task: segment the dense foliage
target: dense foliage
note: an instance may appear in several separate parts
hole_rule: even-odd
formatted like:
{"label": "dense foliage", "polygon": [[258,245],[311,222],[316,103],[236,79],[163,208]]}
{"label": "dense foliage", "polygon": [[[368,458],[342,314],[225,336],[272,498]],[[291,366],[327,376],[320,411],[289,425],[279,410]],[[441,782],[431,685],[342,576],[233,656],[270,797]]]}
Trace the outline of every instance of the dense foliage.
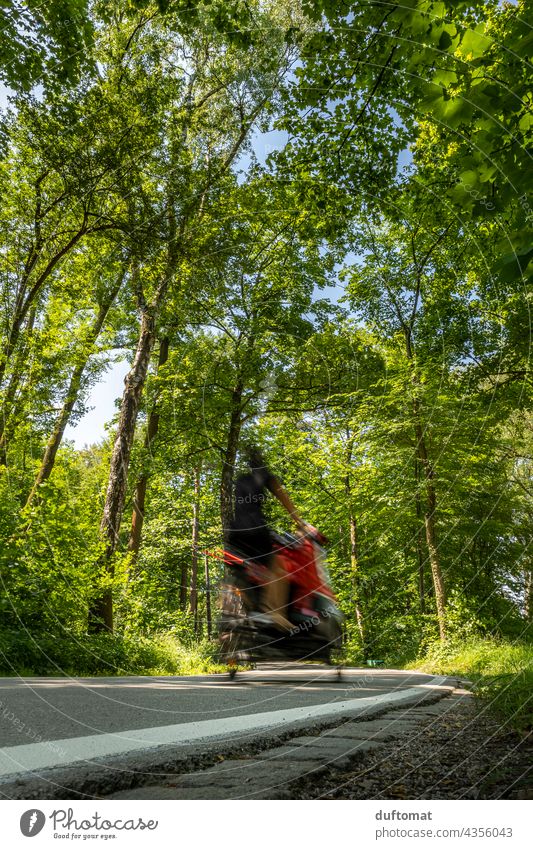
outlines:
{"label": "dense foliage", "polygon": [[[0,161],[0,318],[3,340],[0,355],[0,647],[4,670],[183,671],[209,662],[221,567],[215,555],[231,514],[231,491],[246,442],[257,441],[304,517],[327,533],[333,584],[346,618],[346,653],[353,663],[380,657],[398,665],[447,640],[528,640],[533,613],[530,324],[532,255],[530,189],[533,122],[530,64],[533,38],[526,22],[528,2],[328,2],[209,2],[12,3],[0,59],[13,93],[2,120],[4,143]],[[98,383],[119,358],[130,364],[122,397],[106,433],[81,449],[64,435],[98,399]],[[273,525],[289,526],[279,506],[270,504]],[[20,50],[23,29],[28,30],[39,50]],[[274,130],[277,141],[266,161],[259,151]],[[204,660],[185,660],[191,650]]]}

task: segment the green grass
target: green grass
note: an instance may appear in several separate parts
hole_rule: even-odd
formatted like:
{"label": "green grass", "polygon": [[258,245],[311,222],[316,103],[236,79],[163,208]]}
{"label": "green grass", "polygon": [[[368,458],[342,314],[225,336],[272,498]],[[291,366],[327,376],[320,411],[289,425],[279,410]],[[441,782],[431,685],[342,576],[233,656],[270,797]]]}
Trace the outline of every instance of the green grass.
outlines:
{"label": "green grass", "polygon": [[0,674],[93,676],[98,675],[188,675],[220,671],[224,669],[216,660],[216,645],[205,640],[195,644],[184,644],[171,634],[167,634],[138,638],[116,636],[107,634],[95,635],[70,635],[30,634],[26,632],[5,631],[0,634]]}
{"label": "green grass", "polygon": [[475,694],[510,727],[520,730],[525,730],[533,727],[533,645],[529,643],[477,638],[464,642],[449,642],[434,645],[424,657],[406,665],[406,668],[415,668],[436,674],[453,675],[470,680]]}

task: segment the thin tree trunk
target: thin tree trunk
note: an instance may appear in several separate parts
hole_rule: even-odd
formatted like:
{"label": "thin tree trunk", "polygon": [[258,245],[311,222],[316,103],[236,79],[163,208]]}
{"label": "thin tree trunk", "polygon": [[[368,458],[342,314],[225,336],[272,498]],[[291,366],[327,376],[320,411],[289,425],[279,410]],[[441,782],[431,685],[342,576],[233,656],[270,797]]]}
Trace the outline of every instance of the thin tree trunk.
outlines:
{"label": "thin tree trunk", "polygon": [[533,622],[533,568],[527,568],[524,570],[525,576],[525,613],[526,619],[529,623]]}
{"label": "thin tree trunk", "polygon": [[207,554],[205,554],[204,559],[206,603],[206,611],[207,633],[209,639],[211,638],[212,630],[211,594],[210,572],[209,567],[209,559]]}
{"label": "thin tree trunk", "polygon": [[404,329],[407,358],[410,364],[412,372],[412,382],[414,390],[413,399],[413,416],[415,436],[415,456],[423,473],[426,493],[426,502],[424,514],[425,532],[434,589],[440,639],[444,641],[446,637],[446,623],[445,619],[446,595],[436,536],[436,520],[437,502],[434,470],[427,451],[421,419],[420,401],[416,391],[419,383],[411,338],[411,325],[404,325]]}
{"label": "thin tree trunk", "polygon": [[[113,575],[112,557],[116,549],[126,494],[127,477],[140,399],[145,382],[155,338],[155,320],[154,311],[143,308],[140,332],[136,352],[132,366],[125,380],[125,387],[122,398],[120,416],[110,466],[109,478],[100,530],[106,546],[101,560],[109,574]],[[89,631],[96,632],[113,629],[112,594],[108,589],[101,598],[95,601],[89,613]]]}
{"label": "thin tree trunk", "polygon": [[349,517],[350,553],[350,561],[353,590],[354,608],[357,625],[363,647],[365,644],[365,635],[364,630],[363,617],[360,605],[359,592],[359,564],[358,545],[357,524],[352,504],[352,499],[350,470],[354,441],[354,436],[349,438],[346,457],[345,492],[347,501]]}
{"label": "thin tree trunk", "polygon": [[189,560],[188,555],[183,558],[181,563],[180,576],[180,588],[179,601],[180,609],[184,610],[187,608],[189,592]]}
{"label": "thin tree trunk", "polygon": [[436,536],[436,511],[437,505],[434,470],[428,456],[423,431],[420,423],[418,402],[415,397],[414,402],[416,448],[417,456],[424,474],[427,501],[424,519],[426,538],[434,587],[440,638],[444,640],[446,636],[445,612],[446,604],[446,597],[444,580],[441,568]]}
{"label": "thin tree trunk", "polygon": [[[144,518],[146,493],[148,480],[148,471],[144,471],[138,480],[133,501],[133,510],[128,549],[132,554],[134,560],[136,559],[140,548]],[[152,455],[152,444],[158,432],[160,415],[156,400],[149,415],[144,445],[146,453]],[[169,343],[169,337],[164,337],[160,343],[158,363],[158,374],[160,369],[168,361]]]}
{"label": "thin tree trunk", "polygon": [[363,646],[365,637],[362,612],[359,601],[358,584],[358,572],[359,566],[358,549],[357,526],[355,517],[350,510],[350,554],[351,568],[354,586],[354,607],[356,616],[357,626]]}
{"label": "thin tree trunk", "polygon": [[198,574],[198,552],[199,530],[200,490],[200,468],[198,465],[195,470],[194,477],[193,511],[192,528],[192,546],[191,569],[190,604],[190,609],[194,619],[194,631],[196,635],[198,631],[198,592],[197,588]]}
{"label": "thin tree trunk", "polygon": [[[171,188],[168,200],[168,256],[166,273],[158,288],[150,309],[146,306],[141,286],[139,301],[143,308],[140,334],[134,363],[126,379],[117,434],[111,461],[108,486],[100,530],[106,545],[102,560],[107,570],[112,574],[112,557],[116,548],[125,499],[127,475],[140,398],[145,381],[151,352],[154,343],[156,315],[165,299],[171,277],[175,273],[179,257],[180,242],[191,219],[198,210],[203,211],[202,202],[203,193],[207,193],[213,182],[211,176],[205,183],[204,189],[185,211],[178,228],[175,216],[175,198]],[[95,601],[89,613],[89,629],[93,631],[113,630],[112,595],[108,590],[101,598]],[[267,96],[247,117],[238,136],[217,175],[218,180],[227,172],[247,139],[255,120],[267,101]],[[83,233],[79,233],[58,255],[54,262],[58,261]],[[187,145],[188,123],[184,128],[180,151]]]}
{"label": "thin tree trunk", "polygon": [[415,500],[417,524],[416,529],[416,539],[418,566],[418,578],[420,607],[421,613],[425,615],[425,581],[424,570],[425,560],[423,552],[423,540],[424,526],[422,520],[422,511],[419,487],[420,481],[420,470],[418,461],[415,457],[415,471],[416,487]]}
{"label": "thin tree trunk", "polygon": [[110,309],[121,287],[124,277],[122,275],[104,303],[102,303],[93,324],[89,330],[78,362],[73,371],[63,405],[47,444],[41,464],[26,503],[27,508],[32,502],[39,486],[49,478],[53,469],[57,452],[61,444],[65,429],[78,398],[82,383],[82,379],[94,345],[99,336]]}

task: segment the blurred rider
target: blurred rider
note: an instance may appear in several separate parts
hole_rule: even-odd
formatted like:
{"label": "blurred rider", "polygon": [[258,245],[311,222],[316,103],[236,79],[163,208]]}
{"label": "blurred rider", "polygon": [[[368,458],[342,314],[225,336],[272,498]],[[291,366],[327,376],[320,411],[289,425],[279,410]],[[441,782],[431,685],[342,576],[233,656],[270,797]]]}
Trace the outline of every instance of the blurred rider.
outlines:
{"label": "blurred rider", "polygon": [[289,592],[289,579],[281,558],[276,555],[270,531],[263,510],[268,491],[274,495],[301,529],[306,527],[285,489],[267,467],[260,451],[255,447],[251,447],[245,452],[249,470],[237,478],[235,485],[234,515],[230,524],[229,543],[253,559],[269,567],[271,578],[264,586],[262,604],[263,612],[252,617],[259,624],[272,625],[282,631],[289,630],[293,627],[286,615]]}

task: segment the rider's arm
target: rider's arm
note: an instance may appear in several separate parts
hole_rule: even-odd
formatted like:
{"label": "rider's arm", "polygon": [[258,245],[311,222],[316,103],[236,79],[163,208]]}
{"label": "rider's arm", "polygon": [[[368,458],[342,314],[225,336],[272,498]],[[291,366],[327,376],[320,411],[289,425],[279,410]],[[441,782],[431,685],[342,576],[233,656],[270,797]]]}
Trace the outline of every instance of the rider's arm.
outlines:
{"label": "rider's arm", "polygon": [[302,525],[304,524],[288,493],[276,478],[272,476],[269,483],[269,488],[298,525]]}

